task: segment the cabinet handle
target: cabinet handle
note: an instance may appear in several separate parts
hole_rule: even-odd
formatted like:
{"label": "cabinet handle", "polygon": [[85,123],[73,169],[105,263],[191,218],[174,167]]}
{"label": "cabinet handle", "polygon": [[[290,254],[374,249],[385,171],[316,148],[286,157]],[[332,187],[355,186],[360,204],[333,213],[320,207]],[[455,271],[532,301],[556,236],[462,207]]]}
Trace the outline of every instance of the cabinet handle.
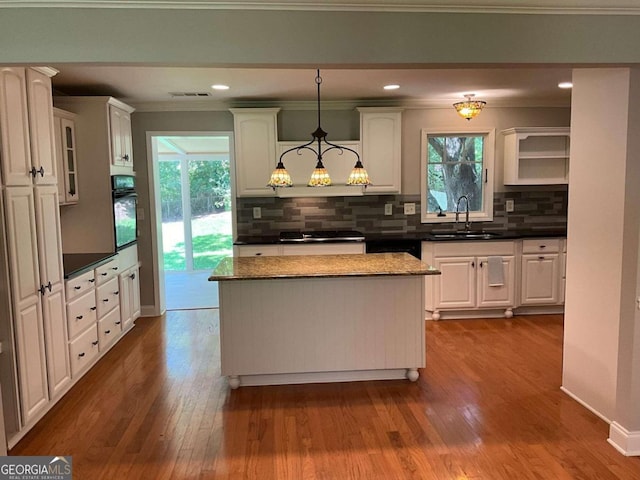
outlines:
{"label": "cabinet handle", "polygon": [[104,301],[102,302],[107,302],[110,300],[107,298],[102,300]]}
{"label": "cabinet handle", "polygon": [[479,264],[480,268],[483,268],[483,263],[485,263],[481,261]]}
{"label": "cabinet handle", "polygon": [[39,291],[41,295],[44,295],[46,290],[46,287],[44,285],[40,285],[42,286],[37,290]]}
{"label": "cabinet handle", "polygon": [[257,256],[261,256],[262,254],[263,253],[259,252],[255,254]]}
{"label": "cabinet handle", "polygon": [[121,323],[121,321],[116,321],[115,323],[116,325],[120,325]]}
{"label": "cabinet handle", "polygon": [[109,274],[107,272],[103,272],[102,274],[101,272],[101,276],[106,276]]}
{"label": "cabinet handle", "polygon": [[546,245],[539,245],[539,248],[542,249],[546,248]]}
{"label": "cabinet handle", "polygon": [[37,175],[37,171],[35,167],[32,167],[30,171],[29,172],[30,175],[35,178]]}
{"label": "cabinet handle", "polygon": [[83,287],[79,286],[74,286],[75,291],[76,290],[79,290]]}
{"label": "cabinet handle", "polygon": [[87,280],[91,283],[94,283],[95,282],[95,278],[94,278]]}
{"label": "cabinet handle", "polygon": [[97,340],[93,342],[92,341],[92,346],[97,346],[99,342]]}
{"label": "cabinet handle", "polygon": [[85,356],[85,354],[86,353],[82,352],[78,354],[78,357],[81,358]]}
{"label": "cabinet handle", "polygon": [[42,165],[38,171],[39,174],[40,172],[41,177],[44,177],[45,171]]}
{"label": "cabinet handle", "polygon": [[83,319],[83,315],[80,315],[75,317],[77,318],[75,319],[79,320]]}
{"label": "cabinet handle", "polygon": [[114,295],[118,295],[119,293],[119,291],[114,291],[113,293]]}
{"label": "cabinet handle", "polygon": [[472,268],[475,268],[475,262],[472,261],[471,264]]}
{"label": "cabinet handle", "polygon": [[116,266],[111,268],[113,269],[111,270],[118,270],[118,267]]}
{"label": "cabinet handle", "polygon": [[106,330],[105,333],[105,335],[107,335],[111,333],[111,331],[110,330]]}
{"label": "cabinet handle", "polygon": [[135,279],[136,278],[136,274],[134,273],[133,273],[129,276],[131,279]]}
{"label": "cabinet handle", "polygon": [[94,311],[98,308],[95,306],[91,307],[90,308],[91,311]]}
{"label": "cabinet handle", "polygon": [[546,258],[543,256],[539,256],[538,258],[539,260],[543,260]]}
{"label": "cabinet handle", "polygon": [[47,287],[50,293],[52,290],[52,285],[50,281],[49,281],[46,287],[46,289]]}
{"label": "cabinet handle", "polygon": [[123,160],[127,161],[129,160],[129,156],[130,155],[126,154],[122,156]]}

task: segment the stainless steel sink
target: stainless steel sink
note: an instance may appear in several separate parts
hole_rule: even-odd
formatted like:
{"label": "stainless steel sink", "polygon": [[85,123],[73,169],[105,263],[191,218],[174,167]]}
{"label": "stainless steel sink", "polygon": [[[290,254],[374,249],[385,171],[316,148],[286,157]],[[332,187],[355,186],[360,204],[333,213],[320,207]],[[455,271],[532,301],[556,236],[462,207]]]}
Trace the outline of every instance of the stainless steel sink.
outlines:
{"label": "stainless steel sink", "polygon": [[500,233],[491,232],[452,232],[448,233],[439,233],[431,234],[430,237],[436,240],[441,239],[479,239],[486,240],[495,238],[500,236]]}

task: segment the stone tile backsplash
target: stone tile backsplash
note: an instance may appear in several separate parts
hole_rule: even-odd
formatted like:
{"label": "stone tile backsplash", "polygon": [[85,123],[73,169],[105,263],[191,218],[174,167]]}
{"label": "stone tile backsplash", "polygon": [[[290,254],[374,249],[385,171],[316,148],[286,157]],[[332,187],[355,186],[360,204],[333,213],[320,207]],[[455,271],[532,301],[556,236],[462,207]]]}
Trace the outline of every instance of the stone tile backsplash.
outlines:
{"label": "stone tile backsplash", "polygon": [[[281,198],[267,197],[236,198],[238,236],[263,236],[278,235],[281,231],[314,230],[357,230],[369,235],[380,234],[428,233],[434,230],[454,229],[453,223],[435,224],[421,224],[420,219],[420,195],[367,195],[359,197]],[[521,230],[566,230],[568,192],[565,188],[560,190],[528,190],[496,193],[494,197],[494,221],[475,224],[475,228],[498,231]],[[416,215],[403,215],[403,204],[409,202],[416,203]],[[507,213],[504,208],[506,199],[514,199],[514,211]],[[384,208],[387,203],[393,203],[393,215],[384,216]],[[261,219],[253,219],[253,207],[261,207]]]}

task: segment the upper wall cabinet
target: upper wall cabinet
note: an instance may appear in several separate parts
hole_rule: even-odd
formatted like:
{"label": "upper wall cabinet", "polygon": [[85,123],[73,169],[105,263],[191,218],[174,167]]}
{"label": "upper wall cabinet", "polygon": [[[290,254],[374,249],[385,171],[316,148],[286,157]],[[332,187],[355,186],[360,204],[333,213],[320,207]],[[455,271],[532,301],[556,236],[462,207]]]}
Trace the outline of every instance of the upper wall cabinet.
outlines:
{"label": "upper wall cabinet", "polygon": [[54,118],[56,149],[57,168],[59,180],[58,185],[59,201],[61,205],[75,204],[79,201],[75,132],[75,114],[54,107]]}
{"label": "upper wall cabinet", "polygon": [[401,193],[401,155],[402,109],[394,108],[384,108],[365,107],[357,109],[360,113],[360,131],[362,151],[362,160],[372,183],[364,192],[375,194],[381,193],[386,194]]}
{"label": "upper wall cabinet", "polygon": [[134,109],[120,102],[111,102],[109,105],[109,117],[111,144],[111,162],[113,166],[124,167],[133,170],[132,140],[131,125],[130,115]]}
{"label": "upper wall cabinet", "polygon": [[502,131],[505,140],[504,149],[504,185],[533,185],[556,184],[567,184],[569,176],[569,159],[570,129],[563,127],[530,127],[526,128],[514,128]]}
{"label": "upper wall cabinet", "polygon": [[266,186],[276,163],[277,141],[277,114],[280,108],[243,108],[230,110],[234,116],[235,165],[236,185],[236,196],[240,197],[263,196],[275,196],[274,192],[271,188]]}
{"label": "upper wall cabinet", "polygon": [[55,70],[46,68],[1,67],[0,72],[0,113],[2,166],[3,184],[10,186],[24,186],[34,184],[56,184],[55,147],[52,102],[51,76],[55,75]]}

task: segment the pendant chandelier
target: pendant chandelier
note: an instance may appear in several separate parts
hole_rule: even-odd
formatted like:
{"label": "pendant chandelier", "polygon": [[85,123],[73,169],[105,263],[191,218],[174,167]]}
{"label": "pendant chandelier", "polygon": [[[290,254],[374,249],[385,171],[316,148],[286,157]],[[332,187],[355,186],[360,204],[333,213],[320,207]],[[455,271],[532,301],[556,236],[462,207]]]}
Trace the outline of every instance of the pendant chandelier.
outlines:
{"label": "pendant chandelier", "polygon": [[465,96],[466,100],[461,102],[455,103],[453,105],[459,115],[463,118],[470,120],[478,115],[486,104],[487,103],[483,101],[473,100],[474,94],[467,94],[463,96]]}
{"label": "pendant chandelier", "polygon": [[310,150],[316,155],[317,161],[308,183],[308,187],[322,187],[332,185],[332,181],[328,172],[322,162],[323,156],[330,150],[337,150],[341,156],[345,150],[355,155],[356,161],[354,166],[346,182],[347,185],[356,186],[365,186],[370,185],[370,181],[367,173],[362,163],[358,152],[348,147],[337,145],[326,140],[327,133],[321,128],[320,89],[322,79],[318,68],[315,80],[317,87],[317,111],[318,125],[316,129],[312,134],[312,140],[306,143],[286,150],[280,155],[276,168],[273,172],[267,185],[275,190],[276,187],[292,187],[292,181],[290,176],[283,163],[283,157],[289,153],[294,151],[300,155],[302,150]]}

